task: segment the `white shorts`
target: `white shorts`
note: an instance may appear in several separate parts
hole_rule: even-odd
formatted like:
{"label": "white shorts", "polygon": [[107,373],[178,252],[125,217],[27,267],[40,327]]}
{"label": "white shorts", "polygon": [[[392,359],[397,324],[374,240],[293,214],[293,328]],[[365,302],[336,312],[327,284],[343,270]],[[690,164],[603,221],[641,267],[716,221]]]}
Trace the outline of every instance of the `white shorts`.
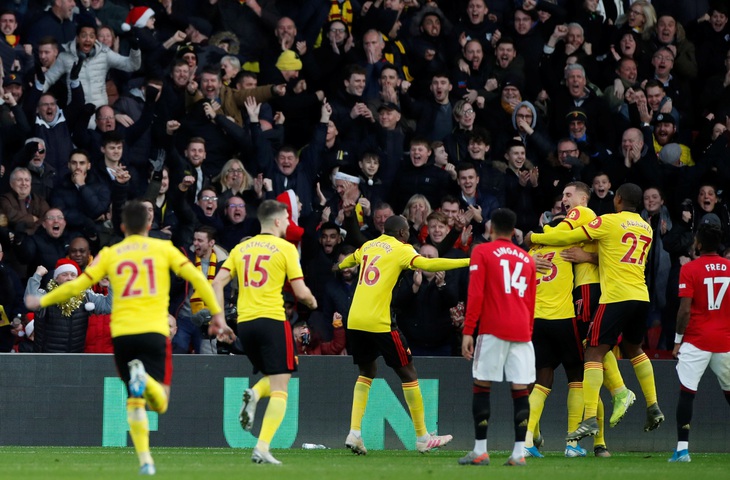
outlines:
{"label": "white shorts", "polygon": [[684,342],[679,349],[678,361],[676,368],[680,382],[684,387],[696,392],[701,379],[708,365],[716,375],[723,391],[730,391],[730,352],[720,353],[707,352],[698,348],[690,343]]}
{"label": "white shorts", "polygon": [[483,381],[498,382],[506,381],[516,384],[529,384],[534,382],[536,377],[534,348],[532,342],[511,342],[500,339],[490,334],[485,334],[477,336],[472,369],[472,375],[474,379]]}

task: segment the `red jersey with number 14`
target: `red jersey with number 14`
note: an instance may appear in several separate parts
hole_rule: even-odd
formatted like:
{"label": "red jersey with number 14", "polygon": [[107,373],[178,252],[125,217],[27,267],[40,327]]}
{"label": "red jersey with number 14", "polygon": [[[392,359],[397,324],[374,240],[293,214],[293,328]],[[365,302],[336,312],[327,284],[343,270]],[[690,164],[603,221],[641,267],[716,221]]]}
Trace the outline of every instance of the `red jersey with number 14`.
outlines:
{"label": "red jersey with number 14", "polygon": [[505,341],[528,342],[532,337],[534,319],[536,288],[536,268],[534,262],[527,252],[516,246],[512,242],[504,240],[497,240],[477,246],[472,253],[470,263],[470,275],[466,314],[463,333],[470,336],[476,331],[480,334],[490,334]]}
{"label": "red jersey with number 14", "polygon": [[702,350],[715,353],[730,352],[730,297],[730,261],[716,254],[707,254],[682,266],[680,274],[679,297],[692,298],[689,323],[684,334],[684,341]]}

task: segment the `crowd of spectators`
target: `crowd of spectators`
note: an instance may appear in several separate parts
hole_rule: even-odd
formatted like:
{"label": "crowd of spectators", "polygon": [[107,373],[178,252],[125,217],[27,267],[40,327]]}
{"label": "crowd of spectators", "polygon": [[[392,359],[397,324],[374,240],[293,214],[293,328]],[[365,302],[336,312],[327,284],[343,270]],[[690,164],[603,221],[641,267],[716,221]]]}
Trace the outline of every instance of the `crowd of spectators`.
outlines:
{"label": "crowd of spectators", "polygon": [[[314,313],[290,308],[300,351],[339,353],[358,271],[332,272],[332,266],[352,249],[381,234],[386,218],[402,213],[411,225],[411,242],[426,257],[461,257],[485,238],[491,211],[507,206],[519,215],[516,242],[562,213],[560,198],[565,183],[578,180],[593,186],[590,206],[598,214],[613,212],[612,191],[627,181],[645,189],[644,215],[654,227],[655,237],[646,274],[654,305],[648,323],[655,327],[648,347],[671,348],[679,267],[695,256],[691,238],[705,212],[718,214],[730,243],[730,215],[723,197],[730,181],[730,2],[722,0],[207,0],[0,0],[0,57],[3,77],[0,111],[0,263],[0,348],[5,352],[27,341],[27,329],[39,334],[43,324],[12,321],[25,313],[21,296],[28,280],[45,289],[60,258],[71,257],[82,269],[99,249],[122,238],[118,214],[126,199],[145,199],[154,218],[152,237],[169,239],[197,262],[211,267],[243,238],[258,233],[257,204],[269,198],[287,202],[293,223],[286,237],[300,248],[305,276],[321,307]],[[451,355],[463,321],[467,272],[406,272],[394,291],[394,315],[416,354]],[[173,285],[170,308],[181,333],[175,352],[200,352],[200,342],[188,334],[202,321],[184,285]],[[108,324],[87,328],[87,345],[103,344]]]}

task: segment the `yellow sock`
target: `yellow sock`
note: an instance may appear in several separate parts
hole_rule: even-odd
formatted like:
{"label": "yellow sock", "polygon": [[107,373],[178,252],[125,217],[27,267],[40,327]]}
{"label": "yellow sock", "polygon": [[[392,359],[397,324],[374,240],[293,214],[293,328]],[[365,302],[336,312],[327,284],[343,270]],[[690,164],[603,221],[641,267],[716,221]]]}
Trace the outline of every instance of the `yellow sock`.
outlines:
{"label": "yellow sock", "polygon": [[131,437],[141,466],[147,463],[153,463],[149,448],[149,425],[145,407],[146,402],[144,398],[127,398],[127,416],[129,427],[129,432]]}
{"label": "yellow sock", "polygon": [[278,429],[285,415],[288,396],[288,393],[283,391],[273,391],[270,395],[270,399],[263,418],[262,425],[258,441],[257,448],[268,451],[269,446],[274,435]]}
{"label": "yellow sock", "polygon": [[585,407],[584,418],[589,418],[597,416],[597,404],[598,402],[600,389],[603,382],[603,365],[599,362],[585,362],[584,367],[583,392]]}
{"label": "yellow sock", "polygon": [[252,387],[251,387],[257,396],[256,400],[259,400],[263,398],[271,396],[271,391],[270,380],[269,376],[264,376]]}
{"label": "yellow sock", "polygon": [[425,410],[418,380],[411,382],[403,383],[402,386],[406,402],[409,408],[417,437],[421,437],[428,434],[428,433],[425,423]]}
{"label": "yellow sock", "polygon": [[643,353],[631,359],[631,360],[637,379],[639,382],[648,407],[657,402],[657,396],[653,368],[649,358]]}
{"label": "yellow sock", "polygon": [[168,397],[163,386],[149,375],[147,375],[147,382],[143,396],[151,410],[163,415],[167,410],[169,401],[168,402]]}
{"label": "yellow sock", "polygon": [[529,428],[527,432],[532,434],[533,441],[535,440],[533,439],[539,438],[541,433],[540,430],[540,422],[538,421],[531,432],[529,432]]}
{"label": "yellow sock", "polygon": [[363,376],[359,376],[354,387],[351,415],[351,430],[361,431],[361,424],[367,404],[372,381],[372,379]]}
{"label": "yellow sock", "polygon": [[[535,384],[533,389],[528,398],[530,407],[527,430],[532,435],[526,436],[525,445],[526,447],[530,447],[534,446],[534,437],[539,435],[539,422],[544,409],[546,400],[551,391],[552,390],[539,384]],[[534,432],[538,429],[537,433]]]}
{"label": "yellow sock", "polygon": [[594,447],[600,445],[606,446],[604,434],[605,433],[604,426],[604,418],[605,413],[604,409],[604,405],[602,401],[599,396],[597,408],[597,421],[599,430],[594,439]]}
{"label": "yellow sock", "polygon": [[576,430],[583,419],[584,407],[584,403],[583,386],[582,382],[571,382],[568,384],[567,405],[567,424],[568,432],[572,432]]}
{"label": "yellow sock", "polygon": [[616,357],[612,351],[610,351],[603,357],[604,377],[603,385],[609,390],[613,396],[626,390],[626,386],[619,369]]}

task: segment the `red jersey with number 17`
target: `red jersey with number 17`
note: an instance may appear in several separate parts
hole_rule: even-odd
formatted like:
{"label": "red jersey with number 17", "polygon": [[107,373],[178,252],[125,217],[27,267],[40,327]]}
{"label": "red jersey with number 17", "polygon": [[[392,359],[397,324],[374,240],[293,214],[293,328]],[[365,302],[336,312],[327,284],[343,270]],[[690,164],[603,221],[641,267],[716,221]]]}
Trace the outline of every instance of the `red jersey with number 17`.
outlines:
{"label": "red jersey with number 17", "polygon": [[473,250],[470,261],[470,275],[466,313],[463,333],[470,336],[476,331],[480,334],[490,334],[505,341],[528,342],[532,337],[534,319],[536,288],[536,268],[533,260],[527,252],[516,246],[512,242],[498,239],[478,246]]}
{"label": "red jersey with number 17", "polygon": [[707,254],[682,266],[680,274],[679,297],[692,298],[689,323],[684,334],[684,341],[693,345],[701,350],[715,353],[730,352],[730,297],[730,292],[728,288],[730,284],[730,261],[716,254]]}

